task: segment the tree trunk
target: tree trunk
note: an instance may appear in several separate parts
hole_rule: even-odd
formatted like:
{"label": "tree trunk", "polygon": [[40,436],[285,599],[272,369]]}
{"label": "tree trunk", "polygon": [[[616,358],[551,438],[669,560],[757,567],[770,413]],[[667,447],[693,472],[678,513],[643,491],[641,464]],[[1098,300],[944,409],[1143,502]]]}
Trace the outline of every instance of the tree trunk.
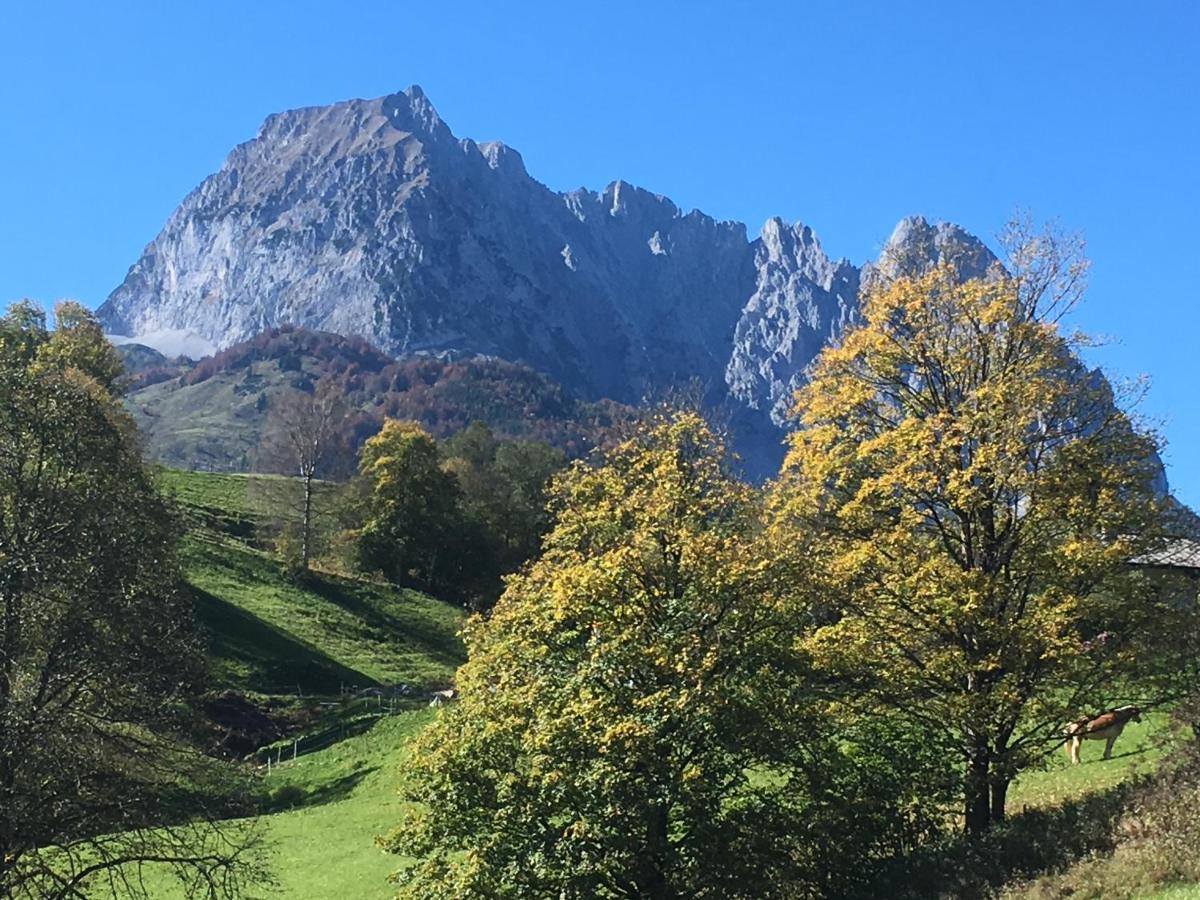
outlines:
{"label": "tree trunk", "polygon": [[665,804],[659,804],[652,809],[647,824],[647,848],[642,875],[637,879],[640,890],[640,895],[648,900],[668,900],[672,895],[667,877],[667,863],[669,832],[668,812]]}
{"label": "tree trunk", "polygon": [[1016,721],[1001,726],[994,738],[991,755],[992,767],[991,792],[991,819],[993,823],[1003,822],[1006,817],[1006,807],[1007,793],[1013,777],[1012,770],[1005,764],[1009,749],[1009,743],[1016,727]]}
{"label": "tree trunk", "polygon": [[965,785],[965,830],[968,835],[974,837],[979,836],[987,832],[991,825],[990,760],[986,739],[977,736],[968,751],[968,758]]}
{"label": "tree trunk", "polygon": [[991,823],[1003,822],[1006,817],[1006,803],[1007,793],[1011,780],[1005,776],[996,776],[991,785]]}
{"label": "tree trunk", "polygon": [[309,568],[311,549],[312,488],[313,474],[306,474],[304,478],[304,494],[302,536],[302,568],[306,573]]}

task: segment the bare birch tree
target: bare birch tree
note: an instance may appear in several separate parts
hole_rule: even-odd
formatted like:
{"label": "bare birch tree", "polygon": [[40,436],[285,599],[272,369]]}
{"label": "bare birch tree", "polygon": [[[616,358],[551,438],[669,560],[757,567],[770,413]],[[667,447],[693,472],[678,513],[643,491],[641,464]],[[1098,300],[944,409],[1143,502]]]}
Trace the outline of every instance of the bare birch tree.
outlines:
{"label": "bare birch tree", "polygon": [[259,469],[289,477],[288,482],[260,481],[258,489],[273,516],[298,528],[300,542],[300,567],[304,572],[309,569],[314,549],[314,526],[319,512],[318,481],[328,470],[340,441],[340,426],[347,412],[345,400],[335,382],[321,378],[310,392],[295,390],[272,400],[267,427],[259,453]]}

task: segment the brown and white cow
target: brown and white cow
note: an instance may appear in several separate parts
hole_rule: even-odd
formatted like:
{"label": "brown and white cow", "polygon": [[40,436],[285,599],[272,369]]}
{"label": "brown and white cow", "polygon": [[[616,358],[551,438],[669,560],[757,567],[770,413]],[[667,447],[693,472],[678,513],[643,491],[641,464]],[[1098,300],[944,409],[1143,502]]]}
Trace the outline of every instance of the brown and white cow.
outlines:
{"label": "brown and white cow", "polygon": [[1112,747],[1129,721],[1140,722],[1140,711],[1137,706],[1127,705],[1110,710],[1095,716],[1069,723],[1063,728],[1067,738],[1067,749],[1073,764],[1080,764],[1080,748],[1083,740],[1107,740],[1103,758],[1107,760],[1111,758]]}

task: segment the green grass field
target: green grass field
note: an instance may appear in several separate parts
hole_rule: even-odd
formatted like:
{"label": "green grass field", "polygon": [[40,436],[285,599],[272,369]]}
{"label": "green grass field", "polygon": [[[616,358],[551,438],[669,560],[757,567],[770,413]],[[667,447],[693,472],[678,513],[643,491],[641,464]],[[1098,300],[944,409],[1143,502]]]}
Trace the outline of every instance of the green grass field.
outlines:
{"label": "green grass field", "polygon": [[399,859],[376,848],[373,839],[394,827],[400,817],[397,772],[405,741],[432,719],[432,711],[423,710],[385,718],[365,734],[349,738],[328,749],[286,763],[274,770],[266,782],[272,790],[287,784],[303,787],[308,799],[303,807],[265,817],[266,836],[271,848],[270,862],[278,882],[277,895],[317,900],[341,898],[385,898],[392,895],[386,876],[399,865]]}
{"label": "green grass field", "polygon": [[209,631],[217,685],[260,694],[337,694],[344,688],[403,682],[423,687],[446,684],[464,657],[457,633],[464,619],[460,609],[415,591],[318,572],[297,580],[286,575],[273,557],[255,548],[257,529],[270,513],[263,505],[270,495],[255,490],[254,479],[241,475],[197,473],[165,469],[158,474],[165,493],[174,498],[184,513],[189,530],[182,547],[182,560],[200,619]]}
{"label": "green grass field", "polygon": [[1109,789],[1136,776],[1153,772],[1174,740],[1168,731],[1167,716],[1163,713],[1146,714],[1140,723],[1130,723],[1114,746],[1112,760],[1103,760],[1104,741],[1084,741],[1081,750],[1081,765],[1073,765],[1062,747],[1048,757],[1045,769],[1025,772],[1015,781],[1010,789],[1009,812],[1017,813],[1026,808],[1043,808]]}
{"label": "green grass field", "polygon": [[[435,712],[422,709],[379,719],[372,729],[346,739],[325,750],[285,762],[265,777],[265,785],[271,792],[290,785],[303,791],[303,798],[293,809],[259,817],[267,860],[275,884],[257,886],[252,896],[302,898],[306,900],[384,900],[394,894],[387,878],[402,860],[379,849],[373,841],[396,825],[400,814],[397,774],[406,741],[430,721]],[[185,889],[164,870],[147,867],[144,877],[153,897],[169,900],[185,897]]]}
{"label": "green grass field", "polygon": [[299,583],[287,578],[271,558],[240,546],[192,538],[184,546],[184,561],[189,583],[193,587],[201,620],[209,627],[217,674],[224,686],[265,694],[335,694],[345,687],[404,682],[425,687],[447,684],[464,655],[456,634],[463,620],[460,610],[422,594],[331,575],[315,574]]}
{"label": "green grass field", "polygon": [[231,514],[246,514],[252,510],[253,498],[247,487],[260,476],[192,472],[161,467],[157,472],[158,482],[164,493],[186,507],[209,508]]}
{"label": "green grass field", "polygon": [[[166,470],[161,475],[164,486],[187,510],[191,529],[182,558],[203,621],[210,632],[217,685],[253,694],[337,693],[342,686],[406,683],[427,686],[446,683],[464,656],[457,634],[463,618],[458,609],[418,593],[321,573],[299,583],[288,578],[268,555],[253,548],[241,529],[263,514],[245,476],[188,473]],[[386,877],[401,861],[377,849],[373,840],[398,822],[397,773],[407,740],[431,720],[433,711],[419,708],[365,723],[366,730],[276,767],[265,777],[264,789],[278,798],[281,788],[292,795],[295,807],[260,817],[269,849],[269,863],[278,885],[258,892],[265,896],[308,898],[387,898],[393,893]],[[1024,773],[1011,787],[1010,811],[1055,807],[1108,789],[1155,768],[1170,751],[1166,716],[1157,712],[1128,727],[1114,748],[1114,759],[1102,760],[1103,742],[1084,742],[1082,766],[1071,766],[1061,748],[1048,758],[1045,769]],[[1182,886],[1147,896],[1151,900],[1200,900],[1200,888]],[[164,880],[155,895],[167,898],[184,896],[179,886]]]}
{"label": "green grass field", "polygon": [[[1190,738],[1172,729],[1168,714],[1160,712],[1145,715],[1140,723],[1130,723],[1115,744],[1111,760],[1103,760],[1104,741],[1083,742],[1080,766],[1072,765],[1064,749],[1049,758],[1044,770],[1026,772],[1012,785],[1009,810],[1016,815],[1023,810],[1078,806],[1079,801],[1092,797],[1103,800],[1106,793],[1110,798],[1120,785],[1151,774],[1171,761],[1173,751]],[[1177,885],[1164,889],[1144,887],[1162,883],[1165,873],[1147,851],[1145,839],[1128,839],[1119,843],[1111,857],[1102,853],[1085,856],[1060,873],[1048,873],[1027,886],[1016,885],[1003,895],[1008,900],[1041,900],[1076,895],[1086,898],[1113,896],[1127,897],[1136,896],[1148,900],[1200,900],[1200,885]],[[1123,826],[1118,825],[1116,833],[1120,835]]]}
{"label": "green grass field", "polygon": [[[298,581],[285,575],[277,561],[254,547],[252,529],[267,513],[247,476],[185,472],[167,469],[159,471],[160,484],[182,507],[190,530],[181,547],[185,574],[210,641],[215,687],[282,698],[340,693],[341,688],[403,683],[426,688],[447,684],[465,655],[457,634],[463,620],[462,610],[418,592],[319,572]],[[303,798],[295,808],[260,817],[269,849],[269,865],[279,885],[259,891],[265,895],[304,898],[389,897],[387,875],[399,862],[374,846],[374,837],[392,828],[398,816],[396,773],[406,740],[431,719],[433,711],[422,707],[358,724],[334,745],[276,766],[264,779],[264,794],[289,786]],[[153,886],[155,897],[183,897],[183,887],[166,878]],[[310,729],[317,732],[328,723],[315,722]]]}

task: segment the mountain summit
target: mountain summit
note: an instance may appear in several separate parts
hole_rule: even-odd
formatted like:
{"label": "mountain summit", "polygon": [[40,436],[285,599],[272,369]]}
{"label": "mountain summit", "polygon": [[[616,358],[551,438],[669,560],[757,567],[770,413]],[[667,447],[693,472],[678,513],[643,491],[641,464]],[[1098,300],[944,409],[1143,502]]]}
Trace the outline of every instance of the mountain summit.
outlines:
{"label": "mountain summit", "polygon": [[[600,191],[553,192],[529,175],[518,152],[504,145],[456,138],[419,87],[390,96],[282,112],[268,117],[256,138],[235,148],[221,167],[186,198],[98,312],[108,331],[133,337],[188,332],[221,349],[285,323],[365,338],[392,355],[495,356],[531,365],[586,397],[633,401],[672,384],[698,378],[713,402],[729,400],[776,441],[790,398],[815,354],[857,314],[862,268],[827,256],[811,227],[770,219],[753,241],[744,225],[678,209],[669,199],[618,180]],[[983,260],[992,258],[980,242],[956,227],[911,219],[899,225],[888,249],[935,260],[950,242]]]}

